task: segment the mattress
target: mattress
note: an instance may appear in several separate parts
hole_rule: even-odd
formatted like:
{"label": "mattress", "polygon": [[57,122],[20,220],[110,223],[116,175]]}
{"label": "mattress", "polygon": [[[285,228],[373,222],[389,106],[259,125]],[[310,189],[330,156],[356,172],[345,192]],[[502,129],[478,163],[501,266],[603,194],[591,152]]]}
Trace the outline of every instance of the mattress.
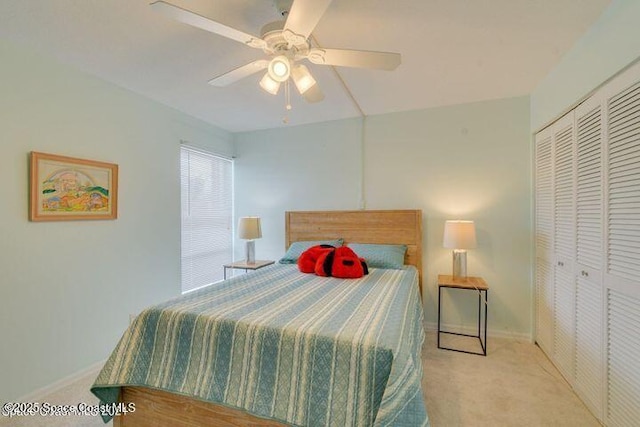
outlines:
{"label": "mattress", "polygon": [[104,403],[116,403],[121,386],[141,386],[163,390],[241,409],[258,416],[300,426],[429,426],[421,388],[422,371],[421,348],[424,338],[422,307],[418,290],[418,271],[413,267],[397,270],[371,268],[367,276],[360,279],[336,279],[300,273],[295,266],[274,265],[218,283],[149,308],[140,314],[126,331],[97,378],[91,390]]}

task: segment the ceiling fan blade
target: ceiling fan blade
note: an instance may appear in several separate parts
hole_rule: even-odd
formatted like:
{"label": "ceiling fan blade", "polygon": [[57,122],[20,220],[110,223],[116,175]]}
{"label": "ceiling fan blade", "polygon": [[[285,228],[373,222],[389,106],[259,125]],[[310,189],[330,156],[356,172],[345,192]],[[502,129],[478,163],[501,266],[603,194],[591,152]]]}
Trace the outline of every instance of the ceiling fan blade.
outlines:
{"label": "ceiling fan blade", "polygon": [[318,84],[315,84],[302,94],[302,96],[305,100],[306,101],[310,103],[314,103],[322,101],[324,98],[324,94],[320,89]]}
{"label": "ceiling fan blade", "polygon": [[228,38],[256,48],[261,48],[267,44],[261,39],[246,33],[192,12],[171,4],[164,1],[154,1],[150,6],[156,11],[166,16],[187,24]]}
{"label": "ceiling fan blade", "polygon": [[251,75],[268,67],[269,61],[264,59],[258,60],[237,68],[226,73],[209,80],[209,84],[214,86],[221,87],[227,86],[235,82]]}
{"label": "ceiling fan blade", "polygon": [[302,36],[304,42],[307,39],[316,26],[322,16],[330,4],[332,0],[294,0],[289,12],[284,28],[285,31],[288,30],[299,36]]}
{"label": "ceiling fan blade", "polygon": [[317,64],[353,67],[368,68],[386,70],[394,70],[401,62],[401,55],[397,53],[369,51],[355,50],[331,49],[326,49],[312,48],[309,53],[308,58],[311,62]]}

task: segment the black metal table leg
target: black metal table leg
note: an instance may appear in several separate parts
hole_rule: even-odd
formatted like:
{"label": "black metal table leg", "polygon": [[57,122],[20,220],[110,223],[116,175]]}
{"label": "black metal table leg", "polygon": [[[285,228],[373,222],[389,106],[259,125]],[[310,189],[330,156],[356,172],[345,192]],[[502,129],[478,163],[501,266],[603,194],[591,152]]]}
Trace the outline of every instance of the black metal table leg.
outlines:
{"label": "black metal table leg", "polygon": [[[465,353],[479,355],[487,356],[487,337],[488,315],[488,290],[475,288],[478,293],[478,308],[477,331],[476,335],[446,331],[442,331],[441,316],[442,311],[441,304],[442,288],[456,286],[448,286],[439,284],[438,289],[438,305],[437,348],[442,349]],[[445,334],[476,338],[480,341],[482,352],[476,352],[441,346],[440,334]],[[484,291],[484,332],[482,329],[483,324],[482,319],[482,303],[483,305],[482,291]]]}
{"label": "black metal table leg", "polygon": [[480,291],[478,291],[478,316],[477,331],[477,335],[479,339],[481,335],[481,308],[482,296],[482,292]]}
{"label": "black metal table leg", "polygon": [[484,339],[484,356],[486,356],[487,352],[487,337],[488,317],[488,290],[485,290],[485,318]]}
{"label": "black metal table leg", "polygon": [[441,349],[440,344],[441,322],[441,296],[442,288],[440,285],[438,288],[438,317],[437,338],[437,347]]}

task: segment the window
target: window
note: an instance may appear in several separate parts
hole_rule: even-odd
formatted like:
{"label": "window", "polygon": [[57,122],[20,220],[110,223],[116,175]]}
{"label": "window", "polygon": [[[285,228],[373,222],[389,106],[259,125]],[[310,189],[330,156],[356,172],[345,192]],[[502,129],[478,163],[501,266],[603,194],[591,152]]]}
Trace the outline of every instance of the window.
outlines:
{"label": "window", "polygon": [[181,259],[182,293],[187,292],[223,279],[223,264],[231,262],[233,258],[233,161],[191,148],[182,146],[181,152]]}

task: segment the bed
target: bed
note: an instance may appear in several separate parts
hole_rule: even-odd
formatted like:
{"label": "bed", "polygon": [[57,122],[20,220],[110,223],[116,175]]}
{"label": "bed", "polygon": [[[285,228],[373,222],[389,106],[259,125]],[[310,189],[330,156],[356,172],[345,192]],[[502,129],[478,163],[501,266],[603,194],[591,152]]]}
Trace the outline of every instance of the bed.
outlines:
{"label": "bed", "polygon": [[396,211],[335,211],[289,212],[285,214],[286,243],[341,238],[347,243],[403,244],[407,246],[404,268],[398,269],[372,268],[365,278],[343,280],[300,273],[294,265],[274,265],[218,283],[145,310],[127,330],[93,385],[92,391],[104,403],[135,403],[135,411],[114,418],[115,426],[273,426],[286,425],[331,426],[421,426],[429,424],[421,388],[422,368],[420,354],[423,341],[421,291],[421,210]]}

